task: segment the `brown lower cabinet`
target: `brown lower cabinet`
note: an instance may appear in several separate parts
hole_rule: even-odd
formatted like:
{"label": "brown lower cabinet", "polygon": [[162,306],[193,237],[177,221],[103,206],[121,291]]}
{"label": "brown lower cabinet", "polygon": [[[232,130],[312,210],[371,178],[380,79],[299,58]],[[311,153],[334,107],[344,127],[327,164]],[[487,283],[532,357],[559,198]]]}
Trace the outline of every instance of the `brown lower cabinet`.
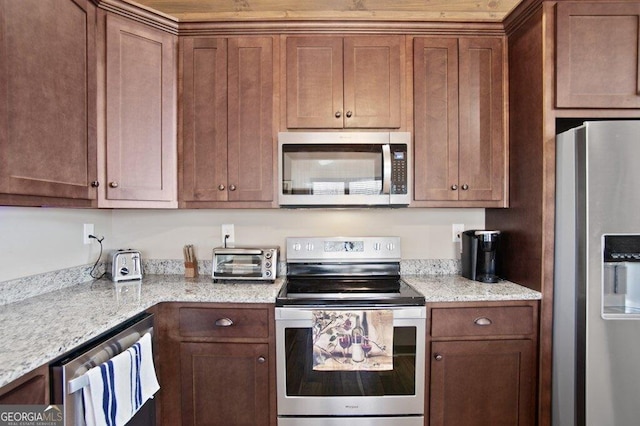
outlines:
{"label": "brown lower cabinet", "polygon": [[24,375],[10,383],[0,388],[0,405],[11,405],[15,404],[26,405],[38,404],[43,405],[49,403],[49,374],[47,365],[44,365]]}
{"label": "brown lower cabinet", "polygon": [[160,401],[159,424],[168,426],[187,425],[249,425],[256,426],[276,424],[275,395],[275,335],[274,304],[169,303],[158,305],[158,344],[161,361],[158,366],[161,388],[159,395]]}
{"label": "brown lower cabinet", "polygon": [[430,385],[428,390],[429,426],[519,426],[534,425],[536,418],[536,362],[538,319],[538,301],[525,302],[504,302],[437,304],[430,307],[429,316],[431,322],[428,348],[430,376]]}

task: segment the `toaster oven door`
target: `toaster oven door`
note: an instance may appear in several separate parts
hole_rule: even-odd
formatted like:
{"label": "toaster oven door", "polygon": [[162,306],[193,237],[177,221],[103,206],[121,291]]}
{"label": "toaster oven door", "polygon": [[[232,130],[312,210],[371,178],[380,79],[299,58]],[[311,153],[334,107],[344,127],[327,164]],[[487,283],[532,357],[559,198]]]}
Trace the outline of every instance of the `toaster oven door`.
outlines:
{"label": "toaster oven door", "polygon": [[265,256],[263,250],[242,250],[232,251],[226,251],[214,253],[213,266],[213,276],[214,280],[221,279],[245,279],[252,280],[270,278],[265,276],[269,271],[271,264],[265,262],[270,262]]}

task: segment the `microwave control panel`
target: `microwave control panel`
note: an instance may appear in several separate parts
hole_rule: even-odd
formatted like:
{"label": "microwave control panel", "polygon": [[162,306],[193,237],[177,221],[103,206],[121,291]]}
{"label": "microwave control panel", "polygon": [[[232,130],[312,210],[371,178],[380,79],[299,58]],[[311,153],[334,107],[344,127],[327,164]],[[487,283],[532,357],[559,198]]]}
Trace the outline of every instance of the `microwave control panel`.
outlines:
{"label": "microwave control panel", "polygon": [[391,194],[407,194],[408,188],[408,165],[407,144],[393,144],[391,147]]}

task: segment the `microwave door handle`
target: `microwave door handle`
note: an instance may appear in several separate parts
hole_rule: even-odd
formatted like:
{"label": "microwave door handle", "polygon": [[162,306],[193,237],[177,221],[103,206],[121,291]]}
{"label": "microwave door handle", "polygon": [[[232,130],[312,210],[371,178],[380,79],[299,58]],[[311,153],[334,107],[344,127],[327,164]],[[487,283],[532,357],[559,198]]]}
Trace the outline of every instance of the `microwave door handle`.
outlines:
{"label": "microwave door handle", "polygon": [[391,153],[389,144],[382,145],[383,165],[383,179],[382,194],[390,194],[391,182]]}

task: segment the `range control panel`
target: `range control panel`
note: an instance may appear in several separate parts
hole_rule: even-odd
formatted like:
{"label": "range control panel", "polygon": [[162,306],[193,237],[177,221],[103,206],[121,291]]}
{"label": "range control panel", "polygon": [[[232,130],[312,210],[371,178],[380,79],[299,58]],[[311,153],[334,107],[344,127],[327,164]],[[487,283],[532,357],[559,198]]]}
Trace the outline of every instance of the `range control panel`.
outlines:
{"label": "range control panel", "polygon": [[374,260],[399,262],[401,258],[400,237],[291,237],[286,239],[286,254],[287,262],[300,262],[333,261],[338,260],[348,262],[353,262]]}

